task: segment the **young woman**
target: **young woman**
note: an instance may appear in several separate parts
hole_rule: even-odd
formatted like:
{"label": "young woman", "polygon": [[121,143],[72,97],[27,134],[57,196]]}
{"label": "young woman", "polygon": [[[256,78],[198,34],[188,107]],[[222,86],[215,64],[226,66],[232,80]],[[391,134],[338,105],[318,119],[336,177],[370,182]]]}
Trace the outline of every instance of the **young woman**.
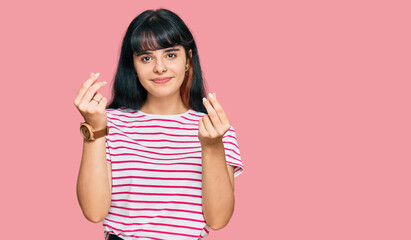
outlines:
{"label": "young woman", "polygon": [[206,96],[197,48],[193,37],[185,23],[174,13],[165,9],[146,10],[131,22],[125,35],[114,83],[112,102],[107,107],[107,99],[97,91],[107,83],[97,81],[99,74],[92,74],[82,85],[75,98],[74,103],[85,120],[81,125],[81,132],[84,138],[82,158],[77,183],[77,196],[84,215],[91,222],[102,222],[106,239],[199,239],[208,235],[210,228],[217,230],[223,228],[229,221],[234,211],[234,177],[238,176],[243,170],[236,134],[215,94],[210,93]]}

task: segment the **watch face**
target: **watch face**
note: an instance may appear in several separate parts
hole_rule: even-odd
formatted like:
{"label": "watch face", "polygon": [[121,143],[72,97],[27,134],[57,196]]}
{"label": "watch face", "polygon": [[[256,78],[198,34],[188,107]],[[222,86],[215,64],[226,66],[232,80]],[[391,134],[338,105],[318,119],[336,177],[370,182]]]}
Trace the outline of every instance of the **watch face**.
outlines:
{"label": "watch face", "polygon": [[82,136],[86,139],[90,139],[90,132],[88,128],[86,126],[82,125],[80,129]]}

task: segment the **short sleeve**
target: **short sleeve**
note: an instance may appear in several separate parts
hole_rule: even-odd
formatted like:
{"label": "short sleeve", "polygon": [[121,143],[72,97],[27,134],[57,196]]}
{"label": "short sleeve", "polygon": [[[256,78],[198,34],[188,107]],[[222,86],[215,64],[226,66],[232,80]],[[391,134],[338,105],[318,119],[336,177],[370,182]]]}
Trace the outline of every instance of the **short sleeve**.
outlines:
{"label": "short sleeve", "polygon": [[108,140],[108,136],[106,136],[106,159],[108,163],[111,163],[111,158],[109,146]]}
{"label": "short sleeve", "polygon": [[110,115],[107,110],[106,112],[107,116],[107,125],[109,128],[109,134],[105,136],[106,142],[105,140],[106,148],[106,159],[108,163],[111,163],[110,145],[110,140],[111,128]]}
{"label": "short sleeve", "polygon": [[241,174],[244,170],[243,164],[241,158],[239,147],[235,130],[234,129],[232,125],[229,130],[224,134],[223,138],[224,150],[225,148],[226,163],[235,167],[234,172],[234,177],[236,177]]}

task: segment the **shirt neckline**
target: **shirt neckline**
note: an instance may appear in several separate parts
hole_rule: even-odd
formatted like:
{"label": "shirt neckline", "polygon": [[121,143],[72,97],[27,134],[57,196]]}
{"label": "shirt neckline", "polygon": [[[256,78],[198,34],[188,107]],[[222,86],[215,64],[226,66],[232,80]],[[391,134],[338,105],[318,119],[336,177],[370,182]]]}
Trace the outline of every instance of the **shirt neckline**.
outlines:
{"label": "shirt neckline", "polygon": [[151,117],[164,118],[182,117],[188,115],[192,110],[193,109],[189,109],[189,110],[183,113],[179,114],[169,114],[171,115],[165,114],[151,114],[143,112],[144,111],[137,110],[137,112],[143,115]]}

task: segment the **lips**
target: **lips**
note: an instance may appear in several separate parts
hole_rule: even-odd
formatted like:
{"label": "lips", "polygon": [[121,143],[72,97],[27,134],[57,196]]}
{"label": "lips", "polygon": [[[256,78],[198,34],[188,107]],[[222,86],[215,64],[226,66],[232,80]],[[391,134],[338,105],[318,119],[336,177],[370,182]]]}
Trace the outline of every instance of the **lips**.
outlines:
{"label": "lips", "polygon": [[154,77],[153,82],[158,83],[164,83],[169,81],[170,79],[171,81],[171,77],[158,77],[160,78],[155,78]]}

